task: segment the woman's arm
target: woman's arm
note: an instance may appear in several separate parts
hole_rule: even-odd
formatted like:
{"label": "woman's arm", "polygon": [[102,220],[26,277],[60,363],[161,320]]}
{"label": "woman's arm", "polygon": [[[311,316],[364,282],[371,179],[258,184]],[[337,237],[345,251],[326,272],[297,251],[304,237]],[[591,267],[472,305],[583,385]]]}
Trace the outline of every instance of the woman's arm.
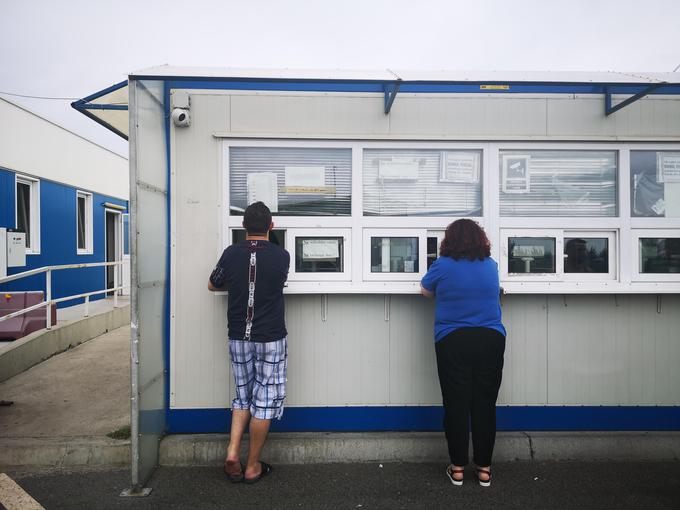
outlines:
{"label": "woman's arm", "polygon": [[435,295],[434,292],[429,291],[422,286],[422,284],[421,283],[420,290],[421,294],[426,297],[429,298],[434,298]]}

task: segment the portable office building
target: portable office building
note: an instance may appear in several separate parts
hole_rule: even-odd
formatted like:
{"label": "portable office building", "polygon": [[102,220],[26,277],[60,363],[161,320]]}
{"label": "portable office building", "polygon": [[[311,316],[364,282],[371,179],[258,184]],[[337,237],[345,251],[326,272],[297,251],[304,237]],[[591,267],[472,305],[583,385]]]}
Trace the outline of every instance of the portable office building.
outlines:
{"label": "portable office building", "polygon": [[274,210],[275,237],[292,255],[285,310],[289,334],[289,382],[286,412],[272,430],[439,430],[441,410],[433,347],[433,304],[419,295],[419,281],[434,258],[446,225],[458,217],[474,218],[487,230],[500,271],[503,315],[509,333],[498,412],[500,430],[680,429],[680,297],[680,85],[677,74],[619,73],[509,73],[268,71],[158,67],[132,73],[127,81],[81,101],[80,108],[127,136],[125,123],[108,117],[107,95],[129,88],[133,294],[134,406],[139,406],[139,441],[135,459],[142,474],[152,461],[158,434],[228,431],[233,382],[229,372],[226,332],[226,296],[206,290],[207,278],[223,249],[242,237],[242,212],[249,202],[262,199]]}

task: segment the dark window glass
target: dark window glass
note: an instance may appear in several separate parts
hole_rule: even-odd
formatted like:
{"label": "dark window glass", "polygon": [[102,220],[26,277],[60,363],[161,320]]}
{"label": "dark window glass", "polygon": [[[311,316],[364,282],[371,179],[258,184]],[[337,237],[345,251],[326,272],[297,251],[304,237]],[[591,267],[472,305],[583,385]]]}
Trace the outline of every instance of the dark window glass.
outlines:
{"label": "dark window glass", "polygon": [[564,273],[609,273],[609,268],[608,262],[609,256],[608,238],[583,238],[565,237],[564,241]]}
{"label": "dark window glass", "polygon": [[82,196],[77,196],[77,248],[82,250],[86,249],[86,234],[85,229],[86,199]]}
{"label": "dark window glass", "polygon": [[508,239],[509,256],[508,265],[508,273],[555,273],[555,238],[543,238],[513,237]]}
{"label": "dark window glass", "polygon": [[680,273],[680,238],[640,238],[639,242],[640,256],[640,273]]}
{"label": "dark window glass", "polygon": [[314,273],[318,272],[327,273],[337,273],[343,271],[343,237],[295,237],[295,262],[296,272],[301,273]]}
{"label": "dark window glass", "polygon": [[429,269],[432,264],[438,257],[438,241],[437,237],[427,237],[427,268]]}
{"label": "dark window glass", "polygon": [[371,272],[378,273],[415,273],[419,272],[418,248],[419,240],[417,237],[371,237]]}
{"label": "dark window glass", "polygon": [[31,193],[31,186],[25,183],[17,182],[17,205],[17,222],[16,229],[21,232],[25,232],[26,236],[26,247],[31,248],[31,236],[30,225],[31,209],[30,211],[31,203],[30,199]]}
{"label": "dark window glass", "polygon": [[[285,249],[285,230],[276,229],[269,232],[269,239],[272,243],[277,245]],[[246,233],[245,229],[234,229],[232,232],[232,244],[236,244],[246,240]]]}

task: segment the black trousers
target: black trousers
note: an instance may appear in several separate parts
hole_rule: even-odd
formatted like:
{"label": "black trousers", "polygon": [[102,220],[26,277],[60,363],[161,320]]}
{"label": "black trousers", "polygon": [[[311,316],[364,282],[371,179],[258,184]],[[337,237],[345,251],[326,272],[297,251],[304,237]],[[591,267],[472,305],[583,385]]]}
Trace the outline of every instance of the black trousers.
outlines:
{"label": "black trousers", "polygon": [[496,429],[496,403],[501,382],[505,344],[505,336],[491,328],[476,327],[459,329],[451,333],[435,344],[439,378],[444,406],[444,426],[451,463],[457,466],[465,466],[468,462],[468,449],[471,424],[474,459],[475,464],[484,467],[490,465],[495,441]]}

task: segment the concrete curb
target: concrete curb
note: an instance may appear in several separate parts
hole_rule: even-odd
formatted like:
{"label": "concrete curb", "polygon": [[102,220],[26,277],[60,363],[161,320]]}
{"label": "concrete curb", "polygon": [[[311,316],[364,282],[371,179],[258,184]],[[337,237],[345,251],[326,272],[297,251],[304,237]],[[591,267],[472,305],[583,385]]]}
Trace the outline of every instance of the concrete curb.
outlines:
{"label": "concrete curb", "polygon": [[41,330],[15,341],[0,352],[0,383],[57,354],[94,338],[107,332],[121,327],[130,323],[130,304],[91,316],[57,325],[50,330]]}
{"label": "concrete curb", "polygon": [[[421,462],[447,462],[446,443],[442,433],[272,433],[263,452],[267,460],[279,464],[291,464],[349,462],[393,462],[398,461]],[[513,432],[509,433],[498,433],[494,455],[495,462],[522,460],[545,461],[549,460],[664,461],[680,460],[680,432],[587,432],[581,433]],[[159,464],[166,466],[204,466],[221,465],[229,436],[220,434],[201,434],[197,435],[173,435],[164,437],[160,444]]]}
{"label": "concrete curb", "polygon": [[[368,462],[447,462],[446,443],[442,433],[272,433],[265,448],[264,456],[267,461],[277,464],[302,464]],[[494,456],[494,462],[525,461],[680,461],[680,432],[588,432],[582,433],[512,432],[498,434]],[[60,438],[0,438],[0,469],[27,467],[128,467],[130,463],[130,442],[98,437],[64,437]],[[160,443],[159,464],[163,466],[218,466],[222,464],[228,439],[226,434],[167,435]],[[248,449],[244,440],[243,451]]]}
{"label": "concrete curb", "polygon": [[84,437],[63,437],[59,438],[0,438],[0,469],[23,467],[52,467],[95,466],[128,467],[130,463],[130,441],[116,440],[106,438]]}

